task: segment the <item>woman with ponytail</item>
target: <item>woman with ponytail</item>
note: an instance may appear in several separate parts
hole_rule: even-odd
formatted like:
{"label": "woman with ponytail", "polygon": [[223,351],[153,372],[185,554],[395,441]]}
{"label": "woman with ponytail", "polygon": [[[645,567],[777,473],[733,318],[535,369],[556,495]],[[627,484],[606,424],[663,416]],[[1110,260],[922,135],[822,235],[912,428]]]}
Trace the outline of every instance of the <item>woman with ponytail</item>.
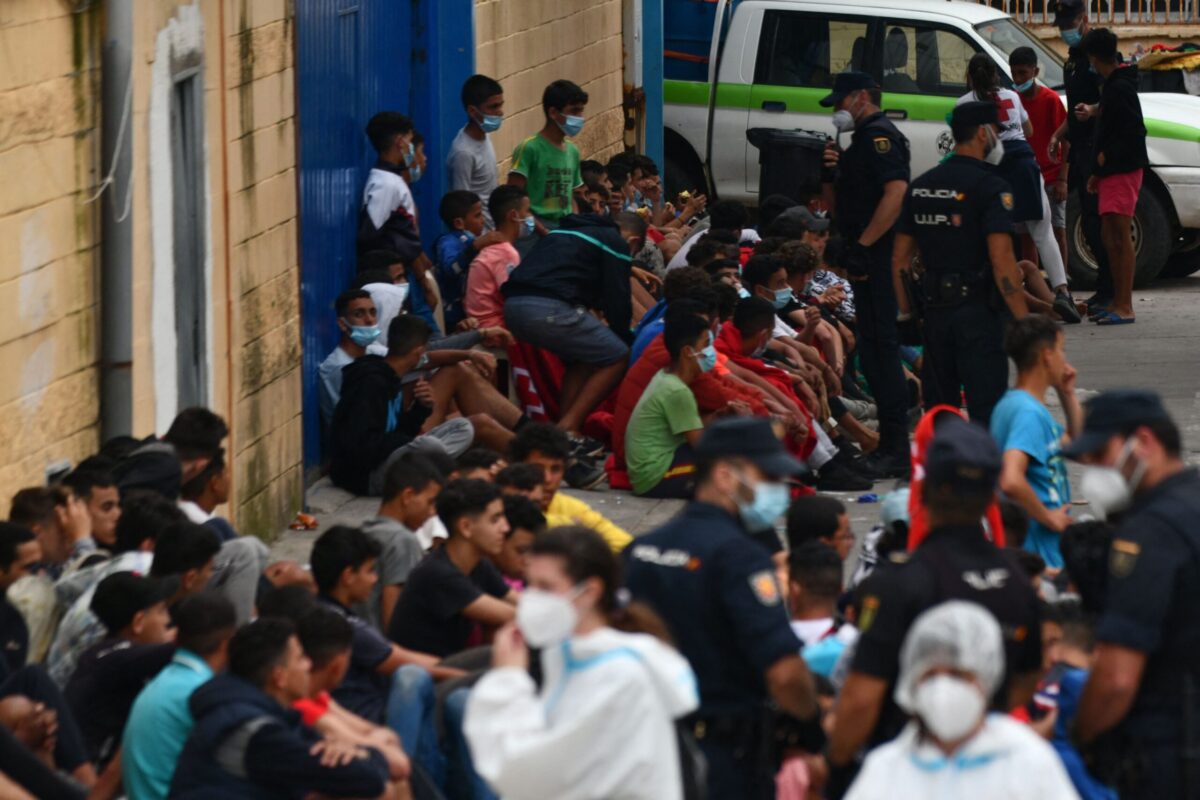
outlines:
{"label": "woman with ponytail", "polygon": [[[471,691],[466,708],[465,732],[476,771],[506,800],[633,798],[676,800],[684,795],[675,720],[695,710],[698,700],[694,675],[686,660],[665,641],[665,626],[648,608],[625,601],[618,560],[601,537],[586,527],[556,527],[537,537],[530,553],[526,587],[519,602],[516,622],[499,630],[493,643],[493,667]],[[539,692],[530,676],[528,647],[540,648],[544,681]]]}
{"label": "woman with ponytail", "polygon": [[995,63],[988,54],[978,53],[970,59],[967,69],[967,81],[970,91],[958,99],[957,104],[974,101],[992,102],[998,106],[998,141],[985,159],[998,168],[999,174],[1011,185],[1013,198],[1012,219],[1023,226],[1036,245],[1042,266],[1055,293],[1054,311],[1066,322],[1075,323],[1082,321],[1068,290],[1065,265],[1053,231],[1050,204],[1044,188],[1043,177],[1035,155],[1027,140],[1034,131],[1019,94],[1000,85],[1000,77]]}

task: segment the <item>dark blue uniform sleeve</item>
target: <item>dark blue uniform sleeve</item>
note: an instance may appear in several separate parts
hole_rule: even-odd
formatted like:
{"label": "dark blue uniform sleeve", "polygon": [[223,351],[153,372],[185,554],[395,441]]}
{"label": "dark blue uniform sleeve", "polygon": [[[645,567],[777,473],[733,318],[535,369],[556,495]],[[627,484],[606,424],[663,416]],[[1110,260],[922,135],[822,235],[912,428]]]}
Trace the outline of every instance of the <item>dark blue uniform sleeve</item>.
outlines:
{"label": "dark blue uniform sleeve", "polygon": [[1162,521],[1142,515],[1128,519],[1116,532],[1109,555],[1109,575],[1105,608],[1096,629],[1097,640],[1130,648],[1146,654],[1158,648],[1163,638],[1163,629],[1177,591],[1181,568],[1193,558],[1178,534]]}
{"label": "dark blue uniform sleeve", "polygon": [[911,186],[906,192],[901,212],[895,224],[894,229],[896,233],[901,233],[909,235],[913,235],[915,230],[915,226],[913,222],[912,201],[912,191]]}
{"label": "dark blue uniform sleeve", "polygon": [[744,654],[757,671],[764,672],[784,656],[799,654],[802,645],[791,628],[773,564],[763,548],[748,539],[739,539],[722,548],[713,555],[713,563],[719,570],[717,587],[736,638],[730,645]]}
{"label": "dark blue uniform sleeve", "polygon": [[1010,233],[1012,229],[1012,212],[1014,203],[1011,188],[1004,180],[998,179],[986,181],[981,187],[983,208],[981,213],[980,226],[981,231],[986,234],[999,233]]}
{"label": "dark blue uniform sleeve", "polygon": [[873,171],[880,185],[897,180],[909,181],[910,177],[909,155],[906,143],[885,130],[872,130],[869,143]]}
{"label": "dark blue uniform sleeve", "polygon": [[913,578],[914,565],[909,564],[880,574],[873,582],[863,587],[863,601],[859,610],[858,625],[862,634],[857,643],[851,670],[889,681],[895,680],[898,674],[899,656],[904,637],[921,605],[921,599],[913,594],[923,581],[926,585],[930,581],[923,576]]}

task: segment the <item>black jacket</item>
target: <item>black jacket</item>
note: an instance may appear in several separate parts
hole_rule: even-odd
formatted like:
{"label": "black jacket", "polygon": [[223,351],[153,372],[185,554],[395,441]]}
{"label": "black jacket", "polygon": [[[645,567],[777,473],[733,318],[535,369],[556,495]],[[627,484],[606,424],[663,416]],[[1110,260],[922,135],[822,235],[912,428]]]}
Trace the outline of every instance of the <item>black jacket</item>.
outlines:
{"label": "black jacket", "polygon": [[272,698],[241,678],[226,674],[217,676],[195,690],[188,703],[196,722],[179,758],[168,797],[198,800],[238,798],[270,800],[300,799],[314,793],[332,797],[376,797],[384,791],[387,781],[387,765],[381,754],[371,749],[367,759],[357,759],[344,766],[323,767],[318,756],[311,755],[310,749],[322,737],[301,722],[299,712],[282,707]]}
{"label": "black jacket", "polygon": [[631,341],[630,325],[632,312],[630,279],[632,260],[628,253],[629,247],[616,223],[594,214],[564,216],[559,228],[542,237],[512,273],[501,290],[506,298],[533,296],[560,300],[574,306],[581,306],[602,311],[611,330],[626,341]]}
{"label": "black jacket", "polygon": [[1138,70],[1136,66],[1120,66],[1109,76],[1102,87],[1100,99],[1100,114],[1096,129],[1093,175],[1106,176],[1134,171],[1149,166],[1146,144],[1146,131],[1137,90],[1138,84]]}
{"label": "black jacket", "polygon": [[382,356],[365,355],[344,368],[341,397],[334,413],[330,431],[331,479],[336,486],[359,495],[367,494],[370,472],[383,463],[394,450],[408,443],[419,434],[422,425],[429,414],[429,409],[417,403],[405,410],[401,379]]}

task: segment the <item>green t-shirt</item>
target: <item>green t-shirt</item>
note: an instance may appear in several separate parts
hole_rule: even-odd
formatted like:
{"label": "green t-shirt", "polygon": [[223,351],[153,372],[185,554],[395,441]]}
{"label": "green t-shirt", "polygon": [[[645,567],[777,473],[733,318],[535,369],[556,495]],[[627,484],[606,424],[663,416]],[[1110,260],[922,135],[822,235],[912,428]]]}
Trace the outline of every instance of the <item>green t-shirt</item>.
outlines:
{"label": "green t-shirt", "polygon": [[670,467],[678,447],[686,441],[684,433],[704,427],[691,389],[676,376],[663,370],[657,373],[646,387],[632,414],[626,430],[625,445],[627,470],[635,493],[642,494],[654,488],[663,478]]}
{"label": "green t-shirt", "polygon": [[539,133],[527,139],[517,146],[513,153],[510,171],[526,177],[526,190],[530,198],[532,212],[540,219],[555,222],[573,212],[572,191],[583,184],[580,169],[580,153],[576,145],[569,141],[564,141],[564,148],[560,149],[546,139]]}

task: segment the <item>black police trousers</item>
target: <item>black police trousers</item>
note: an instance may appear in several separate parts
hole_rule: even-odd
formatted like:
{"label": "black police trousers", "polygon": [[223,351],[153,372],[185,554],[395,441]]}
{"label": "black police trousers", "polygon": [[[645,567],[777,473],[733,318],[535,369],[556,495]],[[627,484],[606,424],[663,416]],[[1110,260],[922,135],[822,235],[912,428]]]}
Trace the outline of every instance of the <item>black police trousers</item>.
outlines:
{"label": "black police trousers", "polygon": [[[1070,188],[1077,196],[1079,203],[1080,223],[1083,236],[1098,265],[1097,280],[1095,294],[1103,299],[1111,299],[1114,295],[1114,287],[1109,261],[1101,233],[1101,219],[1098,206],[1098,195],[1087,192],[1087,183],[1091,170],[1091,150],[1077,155],[1073,147],[1071,154],[1068,177]],[[1072,235],[1072,231],[1068,227],[1068,241]]]}
{"label": "black police trousers", "polygon": [[939,404],[947,404],[956,408],[960,407],[960,391],[965,390],[967,410],[972,421],[987,427],[993,410],[1007,389],[1008,366],[1003,347],[1004,316],[980,300],[965,302],[953,308],[926,308],[923,333],[925,345],[922,379],[924,404],[926,409]]}
{"label": "black police trousers", "polygon": [[765,766],[753,743],[749,742],[741,746],[726,742],[702,739],[698,743],[707,761],[708,771],[707,787],[709,800],[722,800],[726,798],[737,798],[741,800],[775,800],[775,773]]}
{"label": "black police trousers", "polygon": [[879,450],[888,454],[897,453],[908,456],[907,406],[908,394],[900,358],[899,337],[896,321],[898,309],[891,271],[891,236],[886,236],[870,249],[872,261],[867,281],[854,281],[857,345],[861,367],[877,406],[881,440]]}

